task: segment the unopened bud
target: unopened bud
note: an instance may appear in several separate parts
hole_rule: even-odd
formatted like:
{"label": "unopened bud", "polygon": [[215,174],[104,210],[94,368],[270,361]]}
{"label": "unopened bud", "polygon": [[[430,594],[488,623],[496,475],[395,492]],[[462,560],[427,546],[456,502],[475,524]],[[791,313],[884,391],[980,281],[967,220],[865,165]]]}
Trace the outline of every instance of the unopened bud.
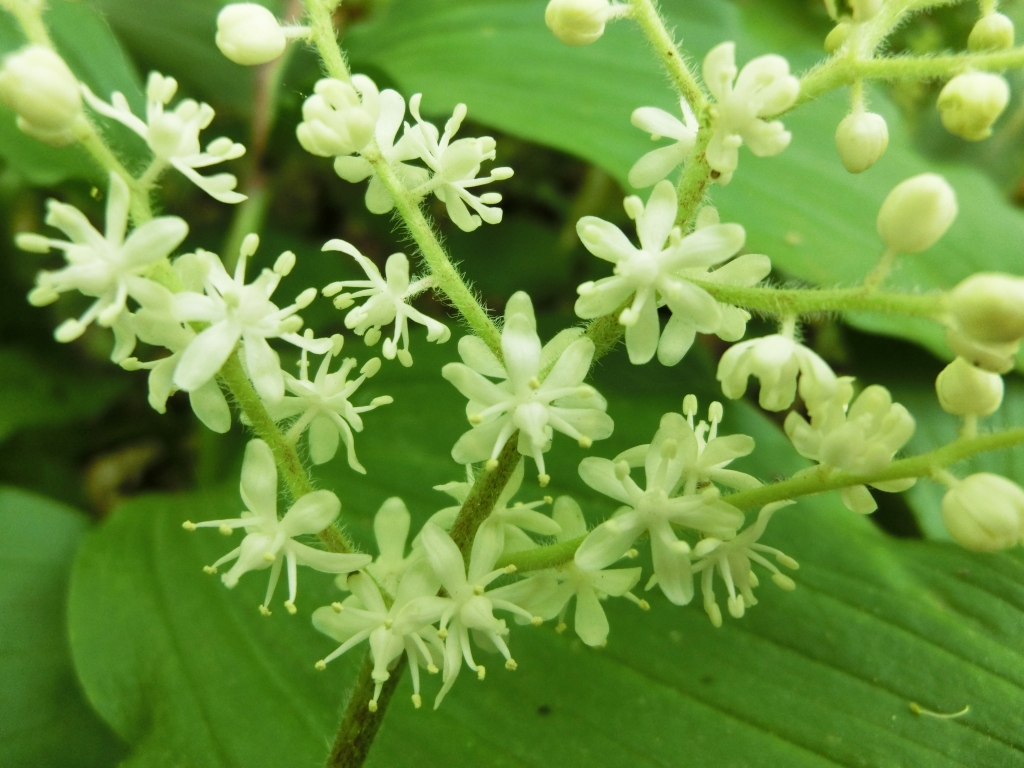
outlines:
{"label": "unopened bud", "polygon": [[1009,548],[1018,542],[1024,517],[1024,489],[1003,477],[990,473],[979,473],[969,476],[948,491],[942,500],[942,517],[947,530],[955,541],[967,549],[986,552]]}
{"label": "unopened bud", "polygon": [[602,36],[611,6],[610,0],[550,0],[545,12],[545,23],[555,36],[564,43],[571,46],[583,46],[594,42]]}
{"label": "unopened bud", "polygon": [[7,57],[0,69],[0,100],[18,114],[17,124],[20,130],[42,141],[57,146],[69,144],[75,140],[73,124],[83,111],[81,94],[78,81],[63,59],[51,49],[41,45],[30,45]]}
{"label": "unopened bud", "polygon": [[835,136],[836,145],[844,167],[851,173],[860,173],[871,167],[886,151],[889,139],[887,124],[883,117],[875,113],[863,112],[856,112],[843,119],[837,128]]}
{"label": "unopened bud", "polygon": [[849,22],[839,22],[828,34],[824,42],[824,48],[827,53],[832,54],[838,50],[844,45],[848,38],[850,30],[850,26]]}
{"label": "unopened bud", "polygon": [[946,412],[956,416],[988,416],[995,412],[1002,402],[1004,391],[1004,384],[1001,376],[977,368],[961,357],[958,357],[937,376],[935,387],[940,404]]}
{"label": "unopened bud", "polygon": [[899,253],[914,254],[926,250],[941,238],[956,217],[958,210],[954,191],[942,176],[932,173],[925,173],[906,180],[897,185],[887,196],[880,209],[877,221],[878,231],[887,247]]}
{"label": "unopened bud", "polygon": [[952,133],[970,141],[979,141],[991,136],[993,125],[1008,104],[1010,94],[1009,87],[1005,79],[998,75],[982,72],[960,74],[949,81],[940,93],[937,103],[943,125]]}
{"label": "unopened bud", "polygon": [[946,307],[959,330],[971,338],[981,342],[1009,343],[1024,338],[1024,278],[998,273],[977,273],[960,282],[947,296]]}
{"label": "unopened bud", "polygon": [[968,48],[972,51],[983,51],[1008,49],[1013,47],[1015,34],[1014,25],[1010,18],[1003,14],[996,12],[984,15],[974,26],[968,38]]}
{"label": "unopened bud", "polygon": [[273,13],[261,5],[254,3],[238,3],[225,6],[218,15],[217,22],[216,44],[222,53],[233,62],[247,66],[263,64],[271,61],[281,56],[285,49],[287,41],[285,35]]}

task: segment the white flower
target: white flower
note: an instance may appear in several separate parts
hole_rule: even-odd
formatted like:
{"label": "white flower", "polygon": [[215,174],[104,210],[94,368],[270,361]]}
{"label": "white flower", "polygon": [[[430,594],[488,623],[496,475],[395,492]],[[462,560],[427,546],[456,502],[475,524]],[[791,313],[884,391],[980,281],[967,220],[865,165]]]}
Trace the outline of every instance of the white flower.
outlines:
{"label": "white flower", "polygon": [[684,122],[663,110],[653,107],[640,107],[632,113],[631,121],[633,125],[650,134],[654,142],[665,136],[675,141],[671,144],[654,150],[641,157],[629,171],[628,180],[630,185],[636,188],[646,188],[667,177],[671,172],[689,159],[693,150],[699,125],[693,112],[686,100],[680,99],[680,105]]}
{"label": "white flower", "polygon": [[591,44],[602,36],[607,22],[630,14],[632,8],[627,4],[611,3],[610,0],[550,0],[545,11],[545,23],[558,40],[570,46],[581,46]]}
{"label": "white flower", "polygon": [[[538,507],[551,503],[550,497],[528,503],[516,502],[510,505],[512,498],[519,492],[525,473],[525,460],[520,460],[494,505],[489,517],[500,519],[504,527],[505,548],[503,554],[507,554],[537,547],[536,543],[526,532],[530,532],[543,536],[557,535],[560,530],[558,523],[549,516],[538,511]],[[429,519],[445,530],[450,530],[475,481],[472,465],[467,465],[467,481],[435,486],[435,490],[439,490],[452,496],[460,504],[440,510]]]}
{"label": "white flower", "polygon": [[239,546],[205,569],[210,573],[231,560],[237,561],[221,578],[226,587],[233,588],[243,574],[250,571],[271,568],[270,579],[264,602],[260,607],[261,614],[270,615],[269,606],[283,565],[287,563],[289,598],[284,604],[290,613],[294,613],[297,587],[297,566],[301,564],[326,573],[344,573],[357,570],[372,562],[370,555],[331,553],[295,541],[296,537],[306,534],[316,534],[330,526],[340,512],[340,502],[335,494],[325,490],[314,491],[298,499],[280,521],[277,516],[277,470],[271,450],[264,441],[258,439],[248,442],[243,463],[240,487],[241,495],[247,509],[240,518],[208,521],[197,523],[186,521],[182,526],[187,530],[213,526],[228,535],[236,528],[244,528],[247,534]]}
{"label": "white flower", "polygon": [[384,502],[375,515],[373,525],[378,554],[373,563],[366,567],[366,571],[389,593],[396,594],[399,582],[403,575],[409,568],[423,557],[422,549],[416,547],[406,556],[405,552],[410,526],[411,517],[403,501],[397,497],[391,497]]}
{"label": "white flower", "polygon": [[[631,304],[618,317],[626,327],[625,338],[630,361],[636,364],[646,363],[657,353],[660,362],[666,365],[677,364],[691,346],[696,332],[715,333],[723,328],[724,310],[711,295],[687,278],[712,279],[707,269],[732,257],[742,246],[746,235],[739,224],[714,224],[702,227],[684,237],[675,222],[678,207],[675,189],[668,181],[662,181],[655,186],[645,207],[637,196],[625,198],[625,209],[636,224],[640,247],[634,246],[620,229],[607,221],[591,216],[580,218],[576,229],[585,247],[595,256],[615,264],[614,276],[579,285],[575,312],[582,318],[595,318],[615,311],[632,296]],[[657,308],[664,303],[672,310],[672,316],[662,333]],[[757,263],[737,261],[736,270],[746,273],[752,265],[758,275],[765,257],[759,257]],[[732,332],[734,323],[724,324]]]}
{"label": "white flower", "polygon": [[228,172],[203,177],[195,170],[241,157],[245,152],[245,147],[225,137],[214,139],[203,152],[200,147],[199,133],[211,124],[215,112],[209,105],[189,99],[183,100],[171,112],[164,109],[177,92],[177,81],[152,71],[147,82],[147,114],[145,122],[133,114],[125,96],[119,92],[112,93],[110,104],[98,98],[83,84],[82,90],[89,105],[98,112],[125,125],[145,140],[158,162],[170,164],[209,195],[221,202],[233,204],[245,201],[246,196],[234,191],[238,179]]}
{"label": "white flower", "polygon": [[[839,470],[859,475],[871,474],[883,470],[912,436],[915,428],[914,419],[902,405],[893,402],[887,389],[876,384],[863,390],[853,403],[852,379],[845,377],[838,380],[836,394],[830,399],[808,405],[810,424],[794,410],[787,417],[783,427],[799,454],[818,462],[820,466],[802,472],[823,472],[827,474]],[[872,512],[878,507],[865,485],[853,485],[841,490],[842,499],[848,509],[865,514]],[[889,492],[904,491],[915,483],[914,477],[903,480],[869,483],[872,487]]]}
{"label": "white flower", "polygon": [[925,173],[906,179],[891,190],[881,205],[877,219],[877,229],[887,248],[895,253],[912,254],[919,253],[931,247],[945,234],[957,216],[958,207],[954,190],[942,176],[934,173]]}
{"label": "white flower", "polygon": [[206,251],[199,253],[205,265],[205,296],[191,291],[175,294],[175,311],[177,319],[186,322],[201,322],[209,324],[184,350],[174,376],[174,383],[180,390],[191,391],[202,386],[215,376],[241,341],[248,373],[260,395],[269,402],[278,402],[284,395],[284,378],[277,355],[266,340],[277,337],[318,354],[326,353],[333,345],[329,339],[307,339],[297,334],[303,322],[295,313],[315,299],[316,290],[311,287],[298,296],[295,303],[280,310],[270,299],[282,276],[288,274],[294,263],[294,255],[287,251],[278,259],[274,270],[264,269],[259,277],[249,285],[244,282],[247,259],[254,254],[260,239],[251,233],[243,240],[233,279],[228,275],[219,257]]}
{"label": "white flower", "polygon": [[[686,441],[690,427],[680,414],[668,413],[663,416],[659,429],[650,445],[629,451],[615,461],[593,457],[582,460],[579,469],[581,478],[592,488],[624,505],[613,517],[595,528],[576,552],[575,564],[582,569],[592,571],[604,568],[628,553],[634,542],[646,532],[650,535],[655,577],[648,585],[658,584],[668,599],[676,604],[686,604],[692,599],[693,591],[689,544],[678,538],[673,526],[682,526],[724,539],[731,539],[743,523],[743,513],[719,499],[715,488],[696,495],[673,497],[683,480],[687,456],[680,448]],[[641,464],[641,454],[646,476],[646,489],[640,488],[630,476],[630,463]]]}
{"label": "white flower", "polygon": [[1006,373],[1012,368],[1024,333],[1024,278],[1007,274],[979,272],[972,275],[962,281],[947,294],[945,305],[946,340],[951,349],[972,364],[994,373]]}
{"label": "white flower", "polygon": [[126,237],[130,196],[126,182],[112,172],[107,202],[105,233],[99,233],[78,209],[52,199],[48,201],[46,223],[64,232],[70,241],[61,241],[34,234],[21,234],[16,239],[18,246],[25,250],[44,253],[53,248],[64,252],[68,265],[57,271],[39,273],[36,287],[29,293],[29,301],[37,307],[55,302],[61,293],[75,289],[96,300],[80,318],[65,320],[54,332],[58,341],[69,342],[79,337],[94,320],[103,326],[114,328],[117,339],[112,359],[118,363],[131,353],[135,340],[126,306],[127,299],[134,292],[145,289],[148,282],[143,276],[156,264],[164,260],[181,244],[188,232],[188,226],[184,220],[174,216],[159,217],[139,226]]}
{"label": "white flower", "polygon": [[374,665],[372,675],[375,685],[374,695],[368,706],[371,711],[377,711],[377,701],[383,685],[390,677],[389,669],[404,652],[408,656],[414,691],[412,699],[417,708],[421,707],[419,668],[423,667],[433,674],[438,671],[433,656],[444,659],[444,648],[434,627],[430,626],[432,617],[427,611],[435,603],[428,598],[437,593],[440,583],[426,562],[421,562],[403,575],[390,608],[373,578],[359,572],[348,576],[346,586],[353,594],[343,602],[317,608],[312,617],[314,627],[342,644],[314,666],[323,671],[328,663],[364,640],[368,640]]}
{"label": "white flower", "polygon": [[[422,94],[415,94],[410,101],[410,111],[418,124],[406,130],[405,138],[417,152],[417,156],[434,172],[430,181],[411,191],[418,195],[426,195],[431,192],[446,205],[449,216],[460,229],[469,232],[479,227],[482,220],[490,224],[498,224],[502,218],[502,210],[493,206],[502,201],[499,193],[491,192],[476,196],[467,190],[498,180],[504,180],[513,176],[513,169],[506,167],[494,168],[487,177],[477,178],[482,162],[495,159],[495,141],[492,137],[468,138],[451,141],[467,114],[466,104],[457,104],[451,119],[447,121],[444,132],[439,138],[437,127],[421,119],[419,107]],[[478,215],[469,214],[467,205],[473,209]]]}
{"label": "white flower", "polygon": [[[343,281],[334,282],[322,289],[324,296],[334,296],[334,304],[339,309],[351,308],[355,299],[368,297],[366,302],[350,310],[345,318],[345,325],[363,337],[368,345],[374,345],[381,336],[380,327],[395,322],[394,337],[385,340],[382,346],[383,356],[391,361],[397,357],[404,366],[412,366],[412,358],[409,349],[409,320],[426,326],[428,342],[445,343],[450,337],[450,331],[446,326],[413,308],[410,303],[412,299],[433,285],[432,278],[426,277],[410,282],[408,258],[402,253],[391,254],[385,265],[386,281],[374,263],[363,255],[352,245],[344,240],[334,239],[322,246],[324,251],[341,251],[353,257],[366,272],[367,280]],[[355,292],[336,295],[345,288],[358,288]]]}
{"label": "white flower", "polygon": [[305,27],[281,26],[273,14],[268,9],[257,3],[233,3],[222,8],[217,17],[217,31],[215,39],[218,48],[231,61],[246,66],[259,65],[275,60],[283,54],[288,39],[308,35],[309,29]]}
{"label": "white flower", "polygon": [[734,42],[725,42],[712,49],[703,62],[704,81],[717,102],[711,107],[715,122],[715,131],[706,150],[706,158],[711,168],[720,174],[719,183],[727,184],[738,165],[738,148],[745,143],[755,155],[761,157],[777,155],[788,146],[792,136],[778,120],[767,122],[764,118],[781,113],[794,105],[800,89],[799,80],[790,74],[788,62],[781,56],[767,55],[756,58],[747,63],[737,77]]}
{"label": "white flower", "polygon": [[[405,187],[409,189],[416,188],[428,181],[430,175],[427,170],[407,163],[419,156],[407,134],[396,142],[397,131],[402,128],[405,111],[405,102],[401,95],[390,89],[385,89],[379,95],[379,115],[373,135],[380,155],[387,161]],[[354,183],[370,178],[365,198],[366,206],[370,212],[378,214],[389,213],[394,207],[394,201],[366,158],[354,156],[340,156],[335,159],[334,170],[344,180]]]}
{"label": "white flower", "polygon": [[[329,157],[351,155],[362,150],[374,137],[374,132],[381,115],[381,96],[374,82],[367,76],[357,74],[352,76],[350,84],[333,78],[323,78],[316,83],[313,96],[306,99],[302,107],[303,120],[296,128],[297,138],[304,149],[315,155]],[[401,110],[404,116],[404,102]]]}
{"label": "white flower", "polygon": [[[583,384],[594,355],[594,343],[587,338],[578,338],[565,345],[572,334],[559,334],[541,350],[532,303],[527,293],[517,292],[508,300],[501,340],[503,361],[499,361],[478,337],[468,336],[460,339],[459,352],[465,364],[454,363],[444,366],[441,374],[469,399],[467,413],[473,428],[459,439],[452,451],[453,459],[461,465],[485,460],[493,467],[506,441],[518,430],[518,452],[536,461],[542,487],[548,482],[543,455],[550,447],[554,429],[560,431],[587,447],[595,440],[606,439],[613,431],[613,422],[605,412],[607,401],[591,387]],[[549,373],[541,382],[541,372],[553,364]],[[487,377],[501,379],[499,383],[490,382]]]}
{"label": "white flower", "polygon": [[488,591],[487,587],[498,577],[514,571],[513,567],[497,569],[493,566],[504,548],[502,525],[498,519],[489,519],[480,526],[474,540],[467,570],[462,554],[450,536],[435,524],[427,522],[421,532],[421,540],[428,560],[449,596],[421,598],[410,604],[409,609],[419,616],[440,620],[440,635],[445,642],[444,684],[435,701],[435,709],[455,682],[463,661],[483,680],[485,669],[475,662],[470,644],[470,631],[478,644],[485,649],[499,651],[506,659],[506,668],[513,670],[517,668],[503,637],[509,633],[506,623],[493,615],[494,610],[503,610],[517,615],[534,624],[539,624],[541,620],[520,606],[555,587],[551,576],[539,575]]}
{"label": "white flower", "polygon": [[49,144],[59,146],[70,144],[76,140],[75,127],[83,113],[82,100],[77,79],[65,62],[54,50],[42,45],[29,45],[6,57],[0,70],[0,100],[17,114],[17,126],[23,132]]}
{"label": "white flower", "polygon": [[957,75],[946,84],[938,96],[937,105],[943,125],[952,133],[970,141],[981,141],[991,136],[993,125],[1005,109],[1009,101],[1010,91],[1008,83],[1001,75],[985,72],[968,72]]}
{"label": "white flower", "polygon": [[972,551],[987,552],[996,551],[1014,546],[1024,534],[1024,489],[1006,478],[990,473],[974,473],[964,479],[951,484],[942,501],[942,513],[943,521],[952,538],[960,545]]}
{"label": "white flower", "polygon": [[752,589],[758,585],[757,577],[750,565],[755,562],[769,570],[775,583],[780,587],[788,591],[795,589],[795,583],[760,553],[773,554],[779,562],[791,570],[800,567],[797,562],[777,549],[758,543],[772,515],[779,509],[795,502],[789,501],[780,501],[761,508],[756,522],[741,532],[732,540],[725,542],[715,538],[705,538],[694,547],[694,555],[698,560],[693,564],[694,572],[701,572],[701,585],[704,601],[704,607],[715,627],[722,626],[722,615],[714,594],[714,575],[717,570],[725,584],[728,592],[727,604],[729,612],[734,618],[742,618],[746,608],[758,604]]}
{"label": "white flower", "polygon": [[1004,395],[1004,384],[1001,376],[976,367],[961,357],[957,357],[937,376],[935,387],[939,403],[943,410],[950,414],[967,418],[992,415],[1000,406]]}
{"label": "white flower", "polygon": [[788,408],[796,397],[798,376],[801,396],[808,402],[816,402],[830,398],[836,392],[836,377],[828,364],[814,352],[793,339],[791,333],[781,333],[753,339],[733,345],[720,359],[717,374],[724,394],[731,399],[741,398],[746,391],[748,378],[752,375],[760,380],[759,404],[766,410],[779,411]]}
{"label": "white flower", "polygon": [[[309,379],[308,352],[303,348],[298,379],[285,372],[285,387],[292,395],[267,405],[268,411],[275,421],[295,419],[285,436],[294,443],[308,429],[309,456],[314,464],[324,464],[336,455],[340,437],[346,447],[349,466],[362,474],[367,472],[356,457],[352,431],[362,432],[363,423],[359,414],[393,402],[390,396],[375,397],[368,406],[353,406],[350,399],[366,379],[374,375],[380,368],[380,358],[372,358],[361,368],[359,377],[349,381],[348,376],[358,363],[353,357],[345,359],[339,369],[333,373],[329,372],[331,361],[341,351],[343,338],[338,334],[331,339],[334,346],[326,354],[313,380]],[[312,342],[312,330],[306,330],[305,338]]]}
{"label": "white flower", "polygon": [[[629,591],[639,580],[642,571],[640,567],[608,570],[583,570],[573,561],[569,561],[554,571],[559,582],[557,588],[539,597],[537,605],[532,605],[543,619],[558,618],[557,632],[565,631],[565,620],[570,600],[576,598],[574,630],[583,642],[591,646],[605,645],[610,628],[600,600],[608,596],[626,596],[646,610],[650,607],[646,602],[638,599]],[[587,527],[579,506],[571,497],[563,496],[555,501],[554,516],[561,530],[556,539],[561,542],[579,538],[587,534]]]}

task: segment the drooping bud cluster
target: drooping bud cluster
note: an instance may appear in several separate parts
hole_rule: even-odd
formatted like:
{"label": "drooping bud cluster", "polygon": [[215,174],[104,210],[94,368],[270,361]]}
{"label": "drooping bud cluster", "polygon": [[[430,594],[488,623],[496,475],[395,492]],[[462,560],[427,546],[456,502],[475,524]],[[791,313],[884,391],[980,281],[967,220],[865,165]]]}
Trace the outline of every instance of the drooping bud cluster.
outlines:
{"label": "drooping bud cluster", "polygon": [[894,253],[911,254],[919,253],[931,247],[943,236],[955,219],[958,211],[955,193],[943,177],[933,173],[925,173],[906,180],[897,185],[887,196],[880,209],[877,220],[877,229],[887,248]]}
{"label": "drooping bud cluster", "polygon": [[998,273],[977,273],[962,281],[947,295],[945,303],[947,332],[946,339],[951,349],[972,364],[993,373],[1005,373],[1013,367],[1014,358],[1024,336],[1024,278]]}
{"label": "drooping bud cluster", "polygon": [[986,72],[969,72],[955,77],[947,83],[939,94],[937,105],[943,125],[952,133],[970,141],[981,141],[992,135],[992,126],[1006,108],[1010,96],[1009,85],[1002,76]]}
{"label": "drooping bud cluster", "polygon": [[30,45],[6,57],[0,70],[0,100],[17,114],[17,127],[25,133],[49,144],[57,146],[69,144],[76,140],[75,125],[83,112],[81,92],[78,80],[61,57],[50,48],[40,45]]}

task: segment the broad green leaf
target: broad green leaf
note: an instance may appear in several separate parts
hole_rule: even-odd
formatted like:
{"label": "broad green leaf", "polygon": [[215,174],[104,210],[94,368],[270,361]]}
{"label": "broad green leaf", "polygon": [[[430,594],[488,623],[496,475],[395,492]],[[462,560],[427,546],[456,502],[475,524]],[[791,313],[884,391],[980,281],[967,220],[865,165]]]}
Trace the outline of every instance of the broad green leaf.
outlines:
{"label": "broad green leaf", "polygon": [[[354,28],[347,39],[355,65],[383,68],[408,95],[422,90],[424,109],[440,117],[460,101],[468,104],[470,117],[527,139],[570,152],[607,169],[623,183],[632,164],[655,145],[628,120],[635,107],[650,106],[679,110],[656,59],[634,24],[612,23],[598,43],[580,49],[559,44],[543,24],[544,0],[395,0],[370,23]],[[958,193],[961,216],[941,242],[922,255],[903,257],[890,283],[896,288],[923,290],[949,287],[978,270],[1020,271],[1018,243],[1024,240],[1024,218],[1005,201],[991,181],[976,169],[952,165],[937,167],[915,151],[901,115],[877,94],[871,107],[886,116],[891,136],[888,152],[874,168],[857,177],[844,171],[833,145],[834,130],[847,111],[846,93],[837,93],[785,116],[786,126],[793,134],[792,145],[778,157],[759,159],[743,148],[738,171],[729,186],[712,190],[712,199],[726,219],[746,226],[749,250],[767,253],[786,275],[819,286],[855,285],[875,263],[883,248],[875,230],[875,217],[885,195],[901,180],[929,170],[944,173]],[[795,71],[807,68],[821,58],[822,35],[800,25],[807,5],[800,5],[800,16],[783,2],[734,5],[723,0],[668,0],[660,4],[697,65],[708,49],[725,40],[736,40],[739,64],[769,51],[787,55]],[[949,356],[938,325],[920,320],[857,314],[849,319],[860,328],[914,340],[943,356]]]}
{"label": "broad green leaf", "polygon": [[78,373],[73,376],[67,368],[55,370],[53,366],[42,365],[37,359],[16,348],[0,348],[0,443],[19,429],[72,423],[98,415],[123,389],[124,380],[117,377],[100,377]]}
{"label": "broad green leaf", "polygon": [[[135,110],[141,113],[144,103],[138,76],[105,21],[85,3],[56,0],[49,5],[45,18],[55,46],[78,78],[104,99],[117,89],[125,94]],[[80,146],[52,147],[24,134],[16,127],[14,114],[5,107],[0,107],[0,154],[8,164],[34,185],[50,186],[69,178],[101,180],[105,174]],[[4,55],[25,45],[23,36],[11,16],[0,11],[0,55]],[[114,128],[111,133],[121,147],[128,134],[126,130]],[[129,156],[133,155],[132,143],[122,150]]]}
{"label": "broad green leaf", "polygon": [[0,617],[0,763],[9,768],[32,768],[55,764],[71,768],[97,768],[114,765],[122,749],[107,727],[87,705],[75,679],[68,648],[65,603],[72,558],[89,524],[83,515],[67,507],[17,489],[0,487]]}
{"label": "broad green leaf", "polygon": [[[764,579],[757,608],[715,630],[697,605],[677,609],[655,594],[645,615],[624,600],[607,604],[613,629],[607,648],[594,651],[547,627],[514,627],[510,643],[520,668],[512,674],[493,661],[485,683],[464,674],[439,711],[412,709],[410,681],[403,682],[371,757],[373,766],[452,765],[610,767],[645,765],[818,767],[844,765],[992,768],[1024,765],[1019,713],[1024,705],[1024,561],[1019,554],[973,557],[947,545],[894,542],[830,497],[806,501],[780,512],[764,540],[801,560],[797,591],[785,594]],[[248,574],[233,593],[200,570],[234,544],[213,532],[184,533],[181,521],[233,515],[241,508],[235,487],[219,493],[143,498],[122,507],[85,544],[74,574],[70,610],[75,664],[93,704],[133,749],[129,766],[318,765],[360,657],[354,652],[318,674],[312,664],[334,647],[307,624],[312,609],[333,599],[329,576],[301,573],[297,617],[287,616],[277,595],[273,617],[258,616],[266,576]],[[367,387],[366,398],[387,391],[396,403],[367,414],[356,444],[369,475],[358,476],[337,459],[319,473],[319,486],[338,490],[350,532],[369,548],[372,513],[387,496],[403,496],[419,524],[446,501],[429,487],[461,476],[447,452],[465,426],[461,398],[436,375],[441,362],[452,359],[454,344],[435,349],[416,336],[412,371],[389,365]],[[641,377],[618,356],[600,368],[597,384],[609,398],[617,434],[591,452],[607,456],[650,439],[661,414],[693,388],[707,406],[707,368],[696,355],[692,364],[672,371],[651,367]],[[742,403],[728,405],[724,430],[754,433],[760,448],[746,468],[767,479],[801,466],[776,429]],[[583,487],[574,475],[582,450],[558,437],[550,465],[555,492],[572,491],[596,523],[612,506]],[[949,721],[911,713],[911,701],[936,712],[970,711]],[[529,501],[545,493],[528,481],[521,497]],[[431,699],[439,682],[425,679],[425,699]]]}

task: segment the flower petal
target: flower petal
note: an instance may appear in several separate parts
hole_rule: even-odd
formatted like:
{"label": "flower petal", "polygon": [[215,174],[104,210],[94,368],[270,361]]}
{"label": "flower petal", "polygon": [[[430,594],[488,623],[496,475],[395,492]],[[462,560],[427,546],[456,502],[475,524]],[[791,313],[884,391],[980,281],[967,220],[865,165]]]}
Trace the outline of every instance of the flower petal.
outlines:
{"label": "flower petal", "polygon": [[340,500],[333,492],[325,490],[317,490],[300,497],[291,507],[280,522],[280,526],[287,536],[292,537],[303,534],[317,534],[330,525],[337,517],[340,512],[341,506]]}

